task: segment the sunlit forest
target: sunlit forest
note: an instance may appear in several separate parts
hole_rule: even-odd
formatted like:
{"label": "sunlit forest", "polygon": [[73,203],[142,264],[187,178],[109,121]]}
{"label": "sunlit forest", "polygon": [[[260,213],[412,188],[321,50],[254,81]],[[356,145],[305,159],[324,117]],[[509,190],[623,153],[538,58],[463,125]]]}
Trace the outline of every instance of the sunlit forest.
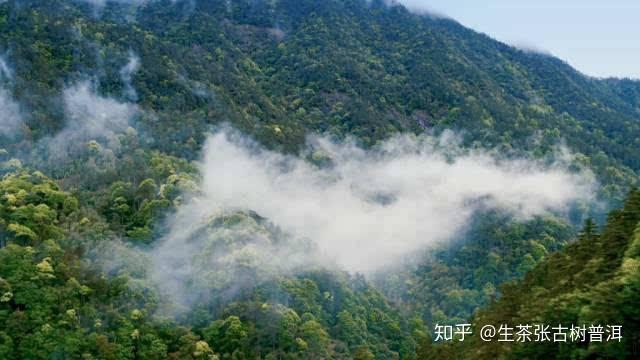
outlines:
{"label": "sunlit forest", "polygon": [[[509,46],[445,18],[413,12],[383,0],[0,0],[0,359],[409,359],[640,359],[640,203],[640,81],[626,79],[598,79],[584,75],[556,57]],[[612,341],[482,341],[477,333],[485,325],[547,324],[553,326],[621,326],[622,336]],[[434,329],[468,323],[473,334],[442,341]]]}

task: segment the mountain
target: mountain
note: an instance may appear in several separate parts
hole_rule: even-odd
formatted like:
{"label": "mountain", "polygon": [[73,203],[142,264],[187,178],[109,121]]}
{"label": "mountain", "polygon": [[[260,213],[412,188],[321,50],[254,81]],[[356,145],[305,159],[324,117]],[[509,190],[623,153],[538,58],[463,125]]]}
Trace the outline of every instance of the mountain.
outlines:
{"label": "mountain", "polygon": [[[637,275],[630,243],[636,222],[635,192],[623,203],[640,172],[640,82],[627,79],[598,79],[585,76],[555,57],[511,47],[466,28],[452,20],[416,14],[382,0],[9,0],[0,2],[0,146],[1,191],[0,208],[0,358],[199,359],[203,358],[326,359],[380,359],[443,356],[505,355],[630,356],[629,343],[600,348],[513,347],[474,342],[431,347],[429,334],[436,323],[532,320],[556,311],[570,321],[621,320],[632,335],[638,331],[633,307],[606,305],[635,303],[634,292],[616,295],[614,290]],[[322,152],[309,152],[308,138],[319,135],[337,142],[354,142],[366,153],[398,134],[460,136],[460,148],[502,161],[527,159],[524,164],[566,165],[566,173],[581,175],[593,171],[599,184],[594,203],[575,203],[566,210],[521,217],[499,209],[481,208],[450,242],[411,254],[416,258],[369,278],[335,269],[281,270],[261,261],[290,255],[265,249],[300,246],[284,230],[251,209],[207,216],[206,222],[195,225],[180,247],[168,251],[179,258],[158,271],[149,265],[158,246],[189,217],[184,208],[199,210],[198,196],[204,193],[201,155],[211,132],[230,127],[250,137],[247,153],[277,152],[300,158],[320,170],[335,167],[338,160]],[[614,212],[600,236],[585,229],[578,237],[575,224],[587,217],[603,218],[609,205],[625,205],[623,212]],[[395,197],[385,194],[367,194],[367,202],[387,207]],[[158,276],[173,276],[174,293],[166,294],[167,283],[157,284]],[[581,274],[567,280],[558,259],[567,259],[571,271]],[[569,298],[567,309],[558,312],[547,305]],[[564,313],[591,306],[598,309],[591,315]],[[533,285],[541,290],[534,300],[526,297]],[[194,262],[180,263],[184,254],[194,254]],[[584,305],[592,294],[598,303]]]}
{"label": "mountain", "polygon": [[[548,324],[566,326],[565,333],[570,336],[570,327],[602,327],[603,341],[583,340],[550,342],[516,342],[481,341],[476,337],[466,344],[449,348],[427,345],[422,349],[424,358],[472,358],[476,359],[515,358],[637,358],[638,328],[638,315],[637,305],[640,301],[640,279],[638,275],[638,263],[640,240],[640,194],[635,190],[628,197],[623,207],[610,213],[607,222],[601,231],[591,222],[586,223],[576,242],[540,263],[521,280],[504,286],[502,297],[477,313],[473,320],[473,324],[502,324],[515,328],[521,324]],[[613,326],[621,326],[621,340],[604,341],[609,337]],[[585,339],[590,339],[591,335],[586,335]]]}
{"label": "mountain", "polygon": [[383,1],[194,1],[108,2],[100,9],[86,2],[54,1],[9,1],[2,5],[0,46],[7,54],[7,62],[15,66],[14,95],[28,112],[28,127],[36,138],[63,126],[54,98],[66,85],[89,76],[99,81],[101,93],[121,98],[127,95],[120,71],[132,53],[139,58],[140,68],[130,80],[137,93],[137,103],[157,116],[156,122],[146,124],[154,135],[170,140],[162,143],[166,150],[183,155],[192,154],[203,140],[201,128],[227,120],[267,144],[294,152],[309,131],[357,137],[365,144],[372,144],[395,132],[450,128],[464,130],[470,144],[547,153],[551,145],[564,142],[599,173],[614,195],[624,196],[624,186],[634,182],[640,161],[627,147],[638,145],[638,83],[630,80],[601,80],[584,76],[557,58],[510,47],[464,27],[451,20],[413,14],[399,6],[386,6]]}

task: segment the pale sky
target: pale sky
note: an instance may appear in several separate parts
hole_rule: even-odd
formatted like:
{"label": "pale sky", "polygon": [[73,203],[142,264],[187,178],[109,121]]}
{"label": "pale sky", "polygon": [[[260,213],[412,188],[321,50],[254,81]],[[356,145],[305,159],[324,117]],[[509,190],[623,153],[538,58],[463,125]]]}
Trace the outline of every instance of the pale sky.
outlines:
{"label": "pale sky", "polygon": [[564,60],[585,74],[600,77],[629,77],[640,79],[640,0],[469,0],[396,0],[411,8],[429,11],[445,15],[454,19],[466,26],[509,44],[550,53]]}

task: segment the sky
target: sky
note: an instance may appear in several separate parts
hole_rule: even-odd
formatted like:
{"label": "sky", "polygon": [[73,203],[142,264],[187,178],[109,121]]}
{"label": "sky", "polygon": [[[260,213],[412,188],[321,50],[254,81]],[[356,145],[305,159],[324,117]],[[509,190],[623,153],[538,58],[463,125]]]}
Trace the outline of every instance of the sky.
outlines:
{"label": "sky", "polygon": [[599,77],[628,77],[640,79],[640,0],[460,0],[397,0],[408,7],[418,10],[426,10],[450,17],[466,26],[499,40],[515,46],[549,53],[566,61],[580,71],[588,75]]}

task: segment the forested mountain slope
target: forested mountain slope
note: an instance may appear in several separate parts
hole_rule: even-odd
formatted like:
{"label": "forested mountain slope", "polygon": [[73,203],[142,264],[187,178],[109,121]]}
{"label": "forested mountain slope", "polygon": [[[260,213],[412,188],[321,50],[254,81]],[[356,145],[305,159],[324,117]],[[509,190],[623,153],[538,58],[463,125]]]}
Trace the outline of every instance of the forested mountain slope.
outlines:
{"label": "forested mountain slope", "polygon": [[[543,288],[557,279],[540,273],[557,259],[580,250],[593,266],[602,266],[598,253],[608,258],[601,280],[588,271],[580,278],[592,292],[599,284],[627,274],[620,269],[632,226],[627,223],[613,246],[606,245],[610,235],[592,235],[598,252],[585,255],[584,240],[555,256],[577,233],[572,224],[591,214],[602,215],[607,205],[621,201],[638,179],[640,159],[640,83],[632,80],[587,78],[557,58],[509,47],[450,20],[415,14],[381,0],[116,0],[0,0],[0,122],[0,280],[0,358],[193,359],[211,358],[316,359],[407,359],[432,353],[427,345],[432,324],[462,322],[490,300],[501,296],[500,283],[528,275],[523,284],[507,287],[502,301],[525,302],[513,293],[538,280]],[[186,311],[169,302],[152,278],[147,256],[168,235],[172,220],[202,191],[202,148],[211,131],[229,126],[236,128],[270,150],[294,155],[322,170],[336,164],[329,155],[307,151],[307,135],[320,134],[336,141],[351,138],[366,150],[399,133],[440,134],[449,129],[462,138],[461,148],[505,159],[535,159],[544,164],[567,163],[569,173],[581,174],[594,170],[599,203],[579,203],[566,210],[521,218],[507,211],[483,208],[451,242],[414,255],[414,261],[372,279],[334,269],[275,272],[257,260],[272,255],[255,249],[299,245],[274,223],[251,210],[213,216],[196,225],[184,244],[197,250],[194,273],[178,278],[197,302]],[[568,349],[578,357],[626,350],[627,342],[618,349]],[[487,349],[477,346],[485,354],[526,353],[531,349]],[[493,306],[477,314],[477,319],[501,316]],[[377,194],[371,201],[383,206],[394,197]],[[474,349],[437,348],[457,355]],[[605,293],[606,301],[628,301]],[[636,315],[628,313],[632,332]],[[576,260],[571,269],[580,270],[583,264]]]}
{"label": "forested mountain slope", "polygon": [[476,314],[473,320],[475,325],[494,324],[505,324],[514,328],[520,324],[549,324],[565,326],[568,335],[571,326],[581,327],[602,326],[603,340],[608,337],[607,326],[622,326],[622,340],[600,341],[579,340],[566,342],[485,342],[476,337],[464,344],[451,344],[441,347],[432,347],[427,343],[421,350],[421,358],[487,358],[634,358],[638,356],[638,305],[640,301],[640,280],[638,269],[638,258],[640,254],[640,193],[634,191],[628,197],[623,208],[611,212],[607,222],[600,232],[593,222],[587,222],[577,240],[562,251],[552,255],[529,272],[523,280],[505,285],[501,298]]}
{"label": "forested mountain slope", "polygon": [[128,93],[120,72],[133,55],[138,58],[141,67],[130,78],[138,104],[158,117],[147,125],[155,136],[168,139],[161,146],[174,153],[189,155],[198,147],[207,124],[230,121],[269,145],[294,150],[308,131],[356,136],[368,145],[397,131],[450,128],[465,130],[469,141],[478,141],[482,146],[525,149],[544,153],[552,145],[564,140],[573,151],[584,154],[607,183],[627,183],[640,166],[640,160],[627,147],[638,146],[638,86],[636,82],[591,79],[579,73],[565,63],[550,56],[518,50],[467,29],[450,20],[415,15],[400,7],[388,7],[378,0],[320,1],[193,1],[109,2],[98,8],[82,1],[40,1],[18,0],[0,4],[0,46],[14,70],[13,93],[28,113],[29,138],[41,137],[60,128],[63,122],[55,98],[65,86],[80,79],[97,78],[102,93],[125,99]]}

